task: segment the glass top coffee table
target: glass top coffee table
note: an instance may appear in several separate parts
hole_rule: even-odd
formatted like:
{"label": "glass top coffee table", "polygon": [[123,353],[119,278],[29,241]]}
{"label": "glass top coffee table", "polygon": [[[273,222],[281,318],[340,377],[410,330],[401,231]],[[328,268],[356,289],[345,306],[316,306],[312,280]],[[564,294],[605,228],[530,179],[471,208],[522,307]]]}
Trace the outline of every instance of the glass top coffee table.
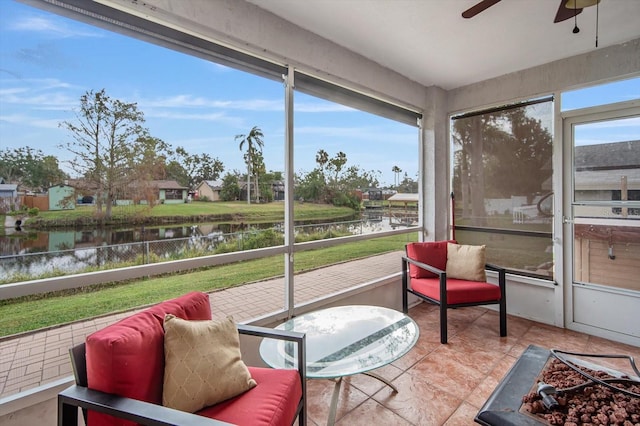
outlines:
{"label": "glass top coffee table", "polygon": [[[411,318],[401,312],[378,306],[353,305],[323,309],[295,317],[276,327],[276,329],[286,330],[306,333],[306,373],[308,378],[319,379],[337,379],[335,385],[330,408],[328,424],[334,424],[338,398],[342,377],[363,373],[380,380],[397,392],[396,388],[390,382],[370,371],[395,361],[407,353],[415,344],[419,335],[418,326]],[[274,368],[297,368],[297,352],[294,345],[284,341],[272,339],[264,339],[260,346],[260,354],[265,363]]]}

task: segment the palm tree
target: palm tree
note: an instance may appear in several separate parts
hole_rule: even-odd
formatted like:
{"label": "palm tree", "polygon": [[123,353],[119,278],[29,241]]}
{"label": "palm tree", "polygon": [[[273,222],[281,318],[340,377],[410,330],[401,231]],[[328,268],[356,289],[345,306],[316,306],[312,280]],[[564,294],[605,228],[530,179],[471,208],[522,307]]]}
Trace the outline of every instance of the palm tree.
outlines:
{"label": "palm tree", "polygon": [[397,165],[394,165],[392,169],[392,173],[393,171],[395,175],[395,184],[397,190],[399,183],[399,173],[403,172],[402,171]]}
{"label": "palm tree", "polygon": [[[247,203],[250,204],[250,179],[252,171],[253,158],[257,152],[261,153],[264,145],[263,138],[264,136],[260,127],[254,126],[247,135],[242,134],[234,136],[236,141],[240,140],[239,148],[241,152],[246,144],[246,152],[244,155],[244,159],[247,166]],[[257,197],[258,183],[256,175],[255,182],[256,199]]]}

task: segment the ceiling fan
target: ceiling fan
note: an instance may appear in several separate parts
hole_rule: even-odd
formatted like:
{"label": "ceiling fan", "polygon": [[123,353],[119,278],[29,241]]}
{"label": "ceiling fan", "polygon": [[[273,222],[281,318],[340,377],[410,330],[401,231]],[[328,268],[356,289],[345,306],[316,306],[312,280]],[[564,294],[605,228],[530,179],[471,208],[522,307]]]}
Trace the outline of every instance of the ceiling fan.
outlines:
{"label": "ceiling fan", "polygon": [[[574,17],[582,12],[583,8],[598,4],[601,0],[560,0],[560,4],[553,23],[557,23]],[[467,18],[471,18],[482,12],[492,6],[501,1],[502,0],[483,0],[462,13],[462,17]]]}

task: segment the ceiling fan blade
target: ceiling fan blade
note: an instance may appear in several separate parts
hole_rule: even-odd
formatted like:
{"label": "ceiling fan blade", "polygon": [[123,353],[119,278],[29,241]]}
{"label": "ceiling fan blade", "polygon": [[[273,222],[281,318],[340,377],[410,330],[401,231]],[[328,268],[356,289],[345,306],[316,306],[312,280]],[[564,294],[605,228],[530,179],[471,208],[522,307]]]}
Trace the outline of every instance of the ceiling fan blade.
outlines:
{"label": "ceiling fan blade", "polygon": [[577,8],[575,9],[566,7],[567,0],[560,0],[560,4],[553,23],[563,22],[562,21],[572,18],[577,15],[581,13],[583,9],[581,8]]}
{"label": "ceiling fan blade", "polygon": [[478,3],[462,13],[462,17],[467,18],[471,18],[480,13],[502,0],[483,0]]}

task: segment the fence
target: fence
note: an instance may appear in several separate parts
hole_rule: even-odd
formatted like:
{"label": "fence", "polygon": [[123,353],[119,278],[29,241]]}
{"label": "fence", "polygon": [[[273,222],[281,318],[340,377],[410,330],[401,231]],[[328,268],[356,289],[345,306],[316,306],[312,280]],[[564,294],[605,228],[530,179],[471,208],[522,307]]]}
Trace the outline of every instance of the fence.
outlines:
{"label": "fence", "polygon": [[[141,265],[196,257],[224,252],[228,252],[282,245],[284,242],[282,225],[278,225],[267,229],[253,229],[231,233],[216,232],[206,235],[160,240],[155,240],[89,247],[76,248],[51,252],[26,253],[17,255],[0,256],[0,275],[5,283],[24,281],[45,277],[67,275],[100,270],[114,269],[126,266]],[[337,236],[367,234],[383,230],[379,224],[372,224],[365,220],[295,226],[296,235],[308,235],[317,234],[315,238],[331,238]]]}

